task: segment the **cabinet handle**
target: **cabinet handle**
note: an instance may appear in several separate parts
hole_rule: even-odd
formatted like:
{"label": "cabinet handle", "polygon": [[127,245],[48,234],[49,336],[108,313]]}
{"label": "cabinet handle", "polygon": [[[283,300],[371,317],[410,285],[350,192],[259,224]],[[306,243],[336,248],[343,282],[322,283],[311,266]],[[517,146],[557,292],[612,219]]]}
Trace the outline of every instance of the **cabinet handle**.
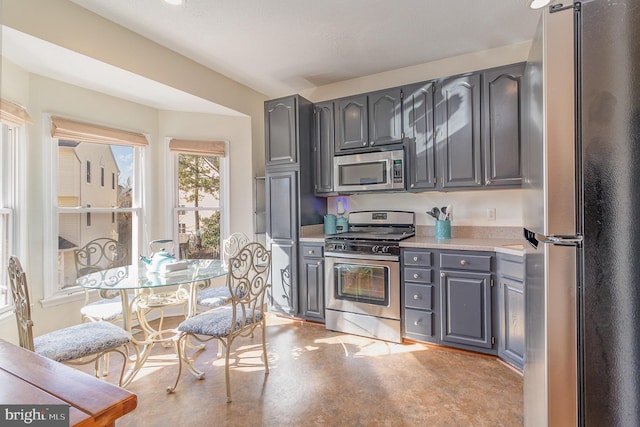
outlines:
{"label": "cabinet handle", "polygon": [[318,266],[321,265],[322,261],[317,261],[317,264]]}
{"label": "cabinet handle", "polygon": [[420,299],[419,295],[415,294],[414,294],[413,298],[414,300],[418,300]]}
{"label": "cabinet handle", "polygon": [[315,252],[313,250],[309,250],[308,253],[310,255],[311,255]]}
{"label": "cabinet handle", "polygon": [[413,259],[414,262],[417,262],[418,261],[418,257],[416,256],[414,256]]}
{"label": "cabinet handle", "polygon": [[491,183],[491,180],[487,180],[486,183],[488,185],[492,184]]}
{"label": "cabinet handle", "polygon": [[364,141],[362,145],[365,146],[369,144],[365,141],[365,143]]}
{"label": "cabinet handle", "polygon": [[468,261],[467,261],[463,259],[463,260],[460,261],[460,264],[463,265],[467,265],[468,263]]}
{"label": "cabinet handle", "polygon": [[419,324],[422,323],[422,319],[418,319],[414,321],[414,325],[417,326],[421,325]]}
{"label": "cabinet handle", "polygon": [[440,275],[440,277],[444,278],[445,277],[445,273],[443,272],[441,272]]}
{"label": "cabinet handle", "polygon": [[419,274],[415,273],[414,273],[413,277],[414,279],[418,279],[419,278]]}

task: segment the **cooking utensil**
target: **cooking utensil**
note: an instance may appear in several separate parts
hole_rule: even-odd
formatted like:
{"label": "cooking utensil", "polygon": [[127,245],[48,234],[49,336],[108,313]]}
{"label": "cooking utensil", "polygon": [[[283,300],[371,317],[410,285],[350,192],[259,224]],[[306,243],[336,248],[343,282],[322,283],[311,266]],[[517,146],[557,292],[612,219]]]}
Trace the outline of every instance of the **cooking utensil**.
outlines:
{"label": "cooking utensil", "polygon": [[447,205],[446,208],[446,215],[445,219],[447,220],[451,220],[452,218],[452,212],[453,210],[452,205]]}
{"label": "cooking utensil", "polygon": [[440,218],[440,215],[441,213],[439,208],[437,207],[433,207],[431,211],[432,216],[437,220],[441,219]]}
{"label": "cooking utensil", "polygon": [[441,220],[447,220],[447,206],[443,206],[441,209]]}

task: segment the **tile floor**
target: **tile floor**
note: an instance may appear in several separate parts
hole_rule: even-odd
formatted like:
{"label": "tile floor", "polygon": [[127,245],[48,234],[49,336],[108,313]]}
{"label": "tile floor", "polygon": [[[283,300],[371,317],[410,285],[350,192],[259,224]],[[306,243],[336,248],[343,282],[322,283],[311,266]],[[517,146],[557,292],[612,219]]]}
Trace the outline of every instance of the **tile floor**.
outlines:
{"label": "tile floor", "polygon": [[[259,337],[242,339],[235,344],[232,353],[231,385],[233,402],[226,404],[224,370],[224,358],[216,359],[216,343],[210,342],[205,350],[194,354],[196,368],[207,371],[203,380],[198,380],[184,369],[176,393],[168,395],[164,389],[174,381],[178,369],[173,349],[157,346],[145,366],[127,389],[138,395],[138,409],[118,420],[117,427],[250,426],[521,426],[523,422],[523,380],[520,374],[494,358],[414,343],[395,344],[328,331],[322,325],[270,316],[267,331],[270,375],[264,376]],[[179,319],[169,319],[169,326]]]}

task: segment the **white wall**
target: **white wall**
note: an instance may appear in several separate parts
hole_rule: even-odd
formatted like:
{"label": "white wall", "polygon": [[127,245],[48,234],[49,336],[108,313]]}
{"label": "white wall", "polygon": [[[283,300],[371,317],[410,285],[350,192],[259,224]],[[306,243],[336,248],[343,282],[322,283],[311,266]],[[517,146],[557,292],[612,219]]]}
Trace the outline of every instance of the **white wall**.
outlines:
{"label": "white wall", "polygon": [[[27,243],[23,261],[30,287],[36,335],[79,322],[81,300],[45,308],[39,303],[44,298],[44,285],[54,272],[46,271],[44,267],[47,228],[45,212],[50,203],[46,171],[51,160],[45,153],[46,144],[51,144],[47,115],[58,115],[64,117],[146,134],[150,144],[145,162],[146,186],[143,196],[147,214],[145,235],[170,235],[166,228],[171,222],[171,201],[166,199],[165,137],[214,139],[229,141],[231,168],[231,190],[230,209],[234,214],[231,225],[251,235],[252,229],[252,168],[247,166],[247,160],[252,158],[252,140],[251,121],[249,117],[223,116],[162,111],[30,73],[3,59],[2,63],[1,96],[26,107],[34,122],[26,128],[27,143],[26,147],[27,169],[25,220],[28,233],[24,237]],[[0,338],[16,341],[14,314],[10,313],[0,320]]]}

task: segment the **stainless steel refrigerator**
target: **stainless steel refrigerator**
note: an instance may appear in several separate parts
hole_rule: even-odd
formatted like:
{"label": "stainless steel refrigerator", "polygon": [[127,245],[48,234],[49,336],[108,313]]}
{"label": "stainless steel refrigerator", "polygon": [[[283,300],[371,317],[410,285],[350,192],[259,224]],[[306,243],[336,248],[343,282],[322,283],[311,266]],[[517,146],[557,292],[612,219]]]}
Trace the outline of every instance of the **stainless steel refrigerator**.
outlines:
{"label": "stainless steel refrigerator", "polygon": [[526,426],[640,426],[640,0],[588,0],[580,2],[556,4],[545,10],[532,46],[525,77],[524,180],[524,234],[529,243],[526,255],[525,323],[524,416]]}

